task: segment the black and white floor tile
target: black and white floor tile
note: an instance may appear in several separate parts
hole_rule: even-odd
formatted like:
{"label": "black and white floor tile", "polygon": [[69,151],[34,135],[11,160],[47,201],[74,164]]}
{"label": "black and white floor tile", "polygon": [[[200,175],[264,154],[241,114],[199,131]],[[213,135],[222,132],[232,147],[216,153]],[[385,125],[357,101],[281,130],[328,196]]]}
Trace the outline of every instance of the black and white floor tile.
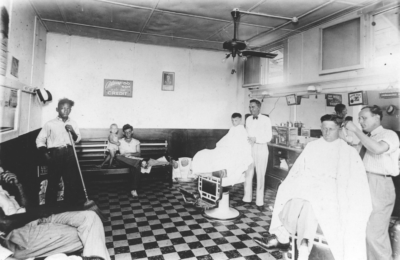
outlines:
{"label": "black and white floor tile", "polygon": [[[261,213],[254,204],[247,206],[238,206],[237,209],[244,213],[241,219],[230,222],[213,222],[206,219],[201,215],[201,211],[186,205],[178,189],[180,187],[195,190],[196,182],[175,184],[170,190],[166,184],[161,182],[143,183],[137,197],[131,197],[129,186],[126,182],[111,182],[97,181],[90,182],[88,187],[89,195],[109,217],[109,221],[104,224],[107,247],[112,259],[119,260],[141,259],[162,260],[194,259],[201,260],[245,259],[250,260],[256,259],[269,260],[279,259],[283,256],[278,252],[268,252],[254,242],[252,238],[266,235],[269,227],[271,214],[267,207],[273,204],[276,193],[270,190],[266,190],[265,203],[265,210]],[[240,201],[243,196],[243,184],[234,186],[230,193],[230,203],[234,208],[236,203]]]}

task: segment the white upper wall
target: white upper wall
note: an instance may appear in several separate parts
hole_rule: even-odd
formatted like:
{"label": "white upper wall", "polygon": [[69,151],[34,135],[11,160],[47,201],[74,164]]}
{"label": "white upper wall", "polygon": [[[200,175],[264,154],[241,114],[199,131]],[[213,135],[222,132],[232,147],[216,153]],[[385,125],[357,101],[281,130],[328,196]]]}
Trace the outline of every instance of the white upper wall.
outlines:
{"label": "white upper wall", "polygon": [[[244,92],[235,75],[230,74],[233,65],[231,60],[224,63],[220,62],[225,55],[220,52],[175,48],[96,39],[48,33],[47,40],[45,82],[45,86],[53,95],[53,101],[43,108],[43,122],[57,116],[55,109],[60,98],[66,97],[75,101],[71,116],[81,128],[106,128],[112,123],[117,123],[119,127],[127,123],[137,128],[176,128],[225,129],[231,126],[230,117],[233,112],[243,112]],[[133,98],[103,97],[104,79],[133,80]],[[175,91],[161,91],[162,71],[175,72]]]}

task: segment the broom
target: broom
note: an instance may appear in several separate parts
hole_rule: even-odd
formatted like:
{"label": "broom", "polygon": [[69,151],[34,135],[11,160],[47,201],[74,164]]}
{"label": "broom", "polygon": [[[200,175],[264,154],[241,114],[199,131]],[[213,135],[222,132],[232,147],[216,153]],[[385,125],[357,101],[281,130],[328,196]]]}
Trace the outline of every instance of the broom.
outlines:
{"label": "broom", "polygon": [[89,200],[86,189],[81,170],[78,159],[75,147],[75,143],[74,142],[71,134],[70,131],[67,130],[73,149],[75,158],[79,172],[83,187],[84,192],[86,199],[86,201],[83,206],[85,210],[89,210],[93,211],[99,216],[102,221],[103,222],[108,221],[108,218],[103,214],[99,208],[95,203],[93,200]]}

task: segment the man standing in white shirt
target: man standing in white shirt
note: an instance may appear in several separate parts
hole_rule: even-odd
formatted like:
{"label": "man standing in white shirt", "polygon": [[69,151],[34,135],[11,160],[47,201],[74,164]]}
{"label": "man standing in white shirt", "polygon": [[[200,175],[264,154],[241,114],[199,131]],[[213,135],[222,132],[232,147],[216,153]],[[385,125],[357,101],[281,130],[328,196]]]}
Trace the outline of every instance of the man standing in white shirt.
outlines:
{"label": "man standing in white shirt", "polygon": [[390,240],[388,232],[390,219],[393,209],[396,195],[392,177],[399,175],[398,160],[400,152],[399,145],[399,139],[397,135],[394,131],[382,128],[381,122],[383,115],[381,107],[375,105],[363,107],[359,115],[359,121],[364,132],[369,133],[366,135],[350,121],[346,123],[345,128],[355,133],[363,145],[360,151],[360,155],[363,160],[369,183],[373,209],[368,222],[367,229],[367,254],[368,260],[387,260],[392,259],[392,252]]}
{"label": "man standing in white shirt", "polygon": [[261,102],[254,99],[250,101],[249,109],[252,115],[246,119],[246,127],[248,135],[248,140],[252,147],[252,155],[254,162],[249,167],[246,173],[243,202],[242,205],[250,204],[252,200],[252,196],[253,192],[252,185],[254,173],[256,169],[257,180],[256,197],[256,206],[260,211],[264,211],[264,195],[265,177],[269,154],[267,142],[271,140],[272,136],[271,120],[267,116],[260,114]]}
{"label": "man standing in white shirt", "polygon": [[58,112],[58,116],[45,124],[41,130],[36,140],[37,149],[42,152],[46,160],[48,167],[48,183],[45,201],[47,206],[54,206],[57,201],[58,186],[61,176],[63,180],[65,189],[64,192],[64,202],[69,205],[79,205],[79,199],[83,199],[82,188],[77,163],[74,154],[73,149],[69,135],[70,133],[74,142],[77,143],[81,140],[81,135],[77,123],[69,117],[71,110],[74,105],[74,101],[64,98],[59,101],[56,110]]}

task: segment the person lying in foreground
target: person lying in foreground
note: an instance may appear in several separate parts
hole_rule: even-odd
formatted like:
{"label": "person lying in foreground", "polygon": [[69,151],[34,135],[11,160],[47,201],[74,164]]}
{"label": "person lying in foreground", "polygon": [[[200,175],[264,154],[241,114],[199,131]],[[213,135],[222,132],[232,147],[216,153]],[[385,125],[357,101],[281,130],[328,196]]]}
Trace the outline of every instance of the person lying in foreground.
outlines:
{"label": "person lying in foreground", "polygon": [[[111,260],[105,244],[105,237],[103,225],[99,217],[92,211],[79,211],[59,212],[63,210],[59,208],[30,207],[28,199],[25,195],[23,187],[14,173],[4,171],[0,166],[0,208],[0,260],[25,259],[35,257],[44,257],[61,253],[71,253],[83,249],[82,258],[85,260]],[[15,197],[10,195],[7,190],[8,189],[16,191]]]}
{"label": "person lying in foreground", "polygon": [[357,151],[339,137],[340,122],[335,115],[325,115],[320,118],[323,137],[318,140],[309,143],[296,161],[285,180],[279,187],[276,199],[269,232],[273,236],[261,238],[253,238],[257,243],[268,249],[279,249],[286,250],[289,246],[289,236],[297,234],[297,240],[299,251],[299,260],[308,259],[319,224],[335,260],[367,260],[366,249],[366,227],[372,208],[371,199],[367,177],[363,163]]}

